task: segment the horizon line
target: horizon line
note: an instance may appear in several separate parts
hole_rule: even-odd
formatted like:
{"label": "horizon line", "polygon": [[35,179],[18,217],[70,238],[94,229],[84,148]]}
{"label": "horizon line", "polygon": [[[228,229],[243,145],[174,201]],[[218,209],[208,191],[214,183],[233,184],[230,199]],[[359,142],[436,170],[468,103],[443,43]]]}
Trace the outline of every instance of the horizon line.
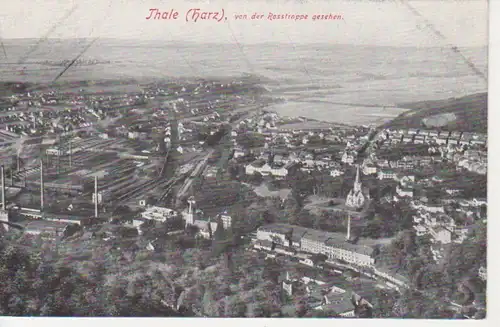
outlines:
{"label": "horizon line", "polygon": [[[239,42],[243,45],[274,45],[278,44],[298,46],[307,45],[353,46],[366,47],[379,47],[402,48],[451,48],[452,45],[389,45],[366,44],[344,43],[320,42],[322,41],[314,42],[301,42],[293,43],[281,41],[266,41],[262,42]],[[65,41],[78,40],[90,40],[97,39],[97,41],[102,40],[106,40],[136,42],[156,42],[185,44],[202,45],[206,45],[213,44],[222,45],[234,44],[234,42],[219,42],[215,41],[209,42],[201,42],[185,40],[146,39],[130,38],[106,37],[72,37],[68,38],[43,38],[44,41],[57,40]],[[38,40],[42,39],[39,37],[19,37],[7,38],[3,37],[2,41]],[[489,48],[489,43],[484,45],[469,45],[457,46],[457,48]]]}

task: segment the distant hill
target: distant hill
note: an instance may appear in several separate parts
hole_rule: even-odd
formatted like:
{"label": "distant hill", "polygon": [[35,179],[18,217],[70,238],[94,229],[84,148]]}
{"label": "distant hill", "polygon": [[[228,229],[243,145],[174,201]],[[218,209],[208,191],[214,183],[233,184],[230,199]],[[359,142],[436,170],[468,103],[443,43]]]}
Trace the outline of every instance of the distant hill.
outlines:
{"label": "distant hill", "polygon": [[411,109],[382,126],[386,128],[420,128],[424,127],[431,128],[437,128],[445,130],[458,130],[463,131],[487,133],[487,103],[488,93],[479,93],[459,98],[452,98],[444,100],[426,101],[399,104],[396,106]]}

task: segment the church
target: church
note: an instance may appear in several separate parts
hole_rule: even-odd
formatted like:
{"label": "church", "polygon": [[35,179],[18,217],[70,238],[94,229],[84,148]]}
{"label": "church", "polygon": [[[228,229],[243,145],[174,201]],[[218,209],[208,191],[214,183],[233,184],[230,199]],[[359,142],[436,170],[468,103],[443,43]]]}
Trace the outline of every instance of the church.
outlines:
{"label": "church", "polygon": [[370,200],[369,192],[363,190],[363,186],[360,180],[360,170],[358,164],[356,173],[356,177],[353,188],[348,194],[346,200],[345,204],[348,208],[352,208],[353,210],[358,211],[364,208],[365,204],[367,204]]}
{"label": "church", "polygon": [[331,208],[331,213],[339,217],[345,218],[349,217],[349,219],[357,220],[361,220],[369,215],[371,203],[371,199],[367,188],[363,187],[360,176],[360,169],[357,165],[356,175],[353,187],[349,192],[345,200],[343,199],[335,199],[331,202],[335,202]]}
{"label": "church", "polygon": [[217,221],[212,221],[211,217],[207,219],[209,220],[196,219],[204,214],[199,210],[194,209],[196,202],[194,197],[190,197],[188,200],[189,207],[188,205],[187,211],[182,212],[183,219],[185,220],[186,227],[190,226],[197,226],[200,236],[206,239],[211,239],[218,227],[219,221],[221,222],[223,228],[227,230],[227,229],[231,228],[232,222],[231,216],[224,212],[217,217]]}

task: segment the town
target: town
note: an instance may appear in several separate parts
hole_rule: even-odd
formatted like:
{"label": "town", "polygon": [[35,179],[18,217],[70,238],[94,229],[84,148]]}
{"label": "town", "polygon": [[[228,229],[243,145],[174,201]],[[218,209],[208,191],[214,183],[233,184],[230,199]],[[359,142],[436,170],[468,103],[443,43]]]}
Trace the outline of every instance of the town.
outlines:
{"label": "town", "polygon": [[[162,284],[169,294],[156,292],[144,301],[146,290],[135,290],[133,306],[158,304],[146,314],[191,316],[242,317],[374,317],[480,318],[485,316],[487,200],[487,135],[465,130],[352,126],[317,121],[300,117],[282,117],[268,108],[279,101],[250,77],[237,80],[208,80],[156,82],[135,89],[127,85],[75,85],[69,91],[15,84],[14,92],[0,102],[1,189],[2,245],[18,247],[45,260],[63,263],[84,274],[117,274],[116,283],[145,283],[127,276],[161,276],[148,282]],[[124,305],[116,311],[122,314],[131,308]],[[29,313],[29,307],[18,312]]]}

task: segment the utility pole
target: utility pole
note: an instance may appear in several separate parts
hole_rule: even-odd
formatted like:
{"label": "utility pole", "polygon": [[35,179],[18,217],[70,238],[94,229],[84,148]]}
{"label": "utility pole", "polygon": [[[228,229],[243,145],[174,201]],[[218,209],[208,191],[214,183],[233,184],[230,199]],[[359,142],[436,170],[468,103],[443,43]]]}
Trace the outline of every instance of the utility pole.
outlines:
{"label": "utility pole", "polygon": [[73,142],[69,141],[69,167],[71,170],[72,166],[72,143]]}
{"label": "utility pole", "polygon": [[40,202],[41,200],[40,207],[40,212],[43,212],[44,208],[44,175],[43,164],[43,160],[41,157],[40,162]]}
{"label": "utility pole", "polygon": [[1,186],[2,192],[1,196],[2,206],[2,210],[4,211],[6,210],[6,206],[5,201],[6,201],[6,197],[5,192],[6,194],[5,185],[4,168],[3,164],[0,168],[1,180]]}
{"label": "utility pole", "polygon": [[95,193],[94,200],[95,218],[98,218],[98,203],[99,199],[98,192],[98,178],[96,174],[94,182],[94,191]]}

